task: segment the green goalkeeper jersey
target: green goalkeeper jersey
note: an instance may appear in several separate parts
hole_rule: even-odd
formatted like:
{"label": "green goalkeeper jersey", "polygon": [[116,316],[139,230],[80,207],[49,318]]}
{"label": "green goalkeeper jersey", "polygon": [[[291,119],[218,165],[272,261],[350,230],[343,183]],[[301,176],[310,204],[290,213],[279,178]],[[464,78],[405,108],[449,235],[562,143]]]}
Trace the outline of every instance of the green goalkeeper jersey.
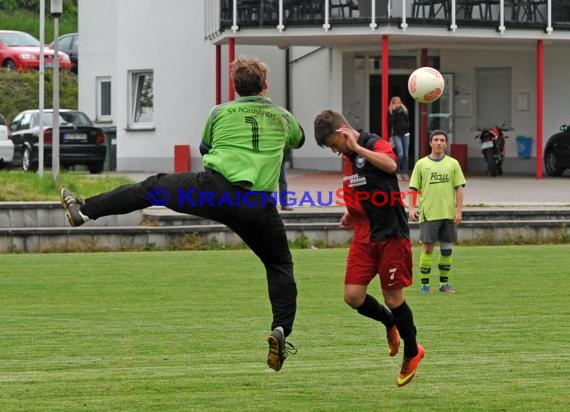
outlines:
{"label": "green goalkeeper jersey", "polygon": [[416,189],[422,193],[418,196],[419,202],[419,222],[446,219],[453,220],[455,217],[456,201],[456,188],[465,185],[466,181],[460,166],[457,160],[451,157],[446,155],[442,159],[434,160],[427,156],[418,160],[414,168],[409,184],[410,189]]}
{"label": "green goalkeeper jersey", "polygon": [[209,114],[202,135],[202,143],[210,149],[203,159],[204,166],[220,173],[231,183],[250,182],[251,190],[273,192],[277,189],[284,147],[299,148],[304,142],[303,130],[291,113],[272,102],[269,98],[261,96],[247,96],[214,107]]}

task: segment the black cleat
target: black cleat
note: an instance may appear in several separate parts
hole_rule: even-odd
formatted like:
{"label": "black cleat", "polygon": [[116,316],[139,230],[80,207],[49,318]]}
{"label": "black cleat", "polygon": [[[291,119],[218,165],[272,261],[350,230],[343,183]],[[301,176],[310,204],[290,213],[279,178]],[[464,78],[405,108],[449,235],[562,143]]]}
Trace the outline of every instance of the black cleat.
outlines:
{"label": "black cleat", "polygon": [[71,226],[79,226],[83,224],[90,219],[80,211],[81,206],[84,204],[83,200],[79,198],[74,198],[71,193],[67,188],[62,188],[60,192],[60,197],[62,206],[65,211],[67,219]]}
{"label": "black cleat", "polygon": [[268,338],[269,350],[267,362],[268,366],[275,371],[279,371],[288,355],[297,353],[297,350],[294,345],[286,341],[284,335],[281,330],[277,328],[273,330]]}

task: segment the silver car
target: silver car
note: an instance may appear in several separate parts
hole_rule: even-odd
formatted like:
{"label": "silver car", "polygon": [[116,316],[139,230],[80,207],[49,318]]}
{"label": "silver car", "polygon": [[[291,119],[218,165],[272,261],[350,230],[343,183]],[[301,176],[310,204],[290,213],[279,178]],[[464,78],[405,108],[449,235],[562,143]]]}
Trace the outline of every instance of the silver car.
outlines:
{"label": "silver car", "polygon": [[4,167],[9,165],[12,161],[14,153],[14,146],[12,140],[8,138],[8,127],[7,127],[3,117],[0,114],[0,167]]}

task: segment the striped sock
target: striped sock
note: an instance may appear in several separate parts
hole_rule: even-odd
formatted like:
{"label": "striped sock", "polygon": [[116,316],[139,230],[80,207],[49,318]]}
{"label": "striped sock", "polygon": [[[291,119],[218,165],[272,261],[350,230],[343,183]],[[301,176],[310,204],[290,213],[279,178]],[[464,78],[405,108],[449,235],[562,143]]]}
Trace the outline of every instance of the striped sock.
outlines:
{"label": "striped sock", "polygon": [[453,251],[445,249],[447,250],[442,250],[440,255],[438,265],[439,273],[440,287],[444,285],[448,284],[451,271],[452,258],[451,253]]}
{"label": "striped sock", "polygon": [[429,285],[430,281],[431,268],[432,264],[432,254],[427,254],[426,252],[422,251],[420,255],[420,273],[421,281],[422,285]]}

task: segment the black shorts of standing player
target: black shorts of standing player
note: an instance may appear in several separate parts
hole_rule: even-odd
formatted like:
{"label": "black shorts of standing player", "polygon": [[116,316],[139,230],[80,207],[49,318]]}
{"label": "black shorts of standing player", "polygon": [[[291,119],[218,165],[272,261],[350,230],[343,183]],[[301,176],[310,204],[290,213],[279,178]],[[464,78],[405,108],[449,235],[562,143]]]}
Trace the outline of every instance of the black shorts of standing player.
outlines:
{"label": "black shorts of standing player", "polygon": [[457,242],[457,228],[455,223],[453,220],[445,219],[440,219],[442,220],[424,221],[420,223],[420,239],[423,243],[427,243],[431,244],[439,242],[453,243]]}

